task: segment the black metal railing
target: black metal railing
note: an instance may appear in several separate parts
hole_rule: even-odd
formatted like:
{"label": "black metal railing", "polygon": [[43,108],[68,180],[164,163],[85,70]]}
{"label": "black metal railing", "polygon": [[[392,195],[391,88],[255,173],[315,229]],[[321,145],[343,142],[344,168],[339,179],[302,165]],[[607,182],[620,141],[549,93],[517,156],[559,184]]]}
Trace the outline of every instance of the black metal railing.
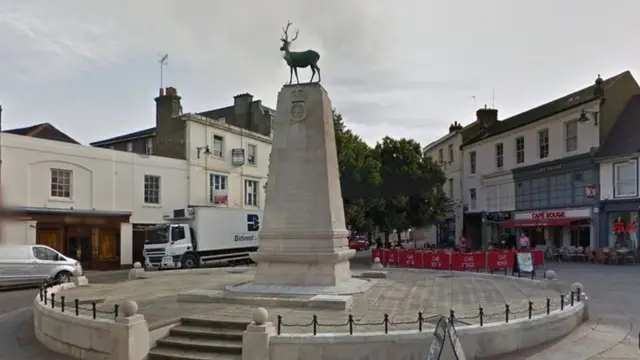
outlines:
{"label": "black metal railing", "polygon": [[[567,307],[574,307],[576,303],[581,301],[581,290],[578,289],[567,294],[560,294],[558,302],[553,302],[551,298],[547,298],[544,304],[537,306],[531,301],[528,302],[528,306],[524,309],[516,310],[511,309],[510,304],[504,304],[504,309],[498,312],[487,314],[483,307],[479,307],[477,314],[469,316],[457,316],[455,310],[450,310],[448,316],[452,324],[459,323],[465,323],[470,320],[477,320],[480,326],[484,326],[489,318],[500,316],[503,322],[508,323],[510,320],[519,319],[521,315],[525,315],[529,319],[538,315],[550,315],[553,309],[563,310]],[[309,323],[288,323],[284,321],[283,316],[277,315],[277,335],[282,334],[284,328],[293,327],[311,328],[313,335],[317,335],[319,328],[347,328],[349,334],[352,335],[357,327],[379,327],[387,335],[390,327],[394,327],[410,325],[415,325],[418,332],[422,332],[425,327],[425,323],[440,318],[444,315],[440,314],[427,316],[422,312],[418,312],[416,317],[412,320],[400,321],[394,321],[390,319],[389,314],[385,313],[381,321],[369,322],[364,321],[361,319],[355,319],[353,315],[349,314],[344,322],[336,323],[322,322],[318,320],[318,316],[314,314]]]}
{"label": "black metal railing", "polygon": [[54,293],[51,293],[49,290],[52,286],[59,285],[61,282],[53,281],[45,281],[39,289],[39,299],[41,303],[54,309],[58,309],[63,313],[69,313],[76,316],[85,315],[90,316],[94,319],[101,318],[109,318],[114,320],[118,318],[119,312],[119,304],[114,304],[112,310],[97,309],[97,304],[94,300],[90,303],[90,307],[81,306],[81,300],[77,299],[73,299],[73,301],[69,301],[64,295],[58,296]]}

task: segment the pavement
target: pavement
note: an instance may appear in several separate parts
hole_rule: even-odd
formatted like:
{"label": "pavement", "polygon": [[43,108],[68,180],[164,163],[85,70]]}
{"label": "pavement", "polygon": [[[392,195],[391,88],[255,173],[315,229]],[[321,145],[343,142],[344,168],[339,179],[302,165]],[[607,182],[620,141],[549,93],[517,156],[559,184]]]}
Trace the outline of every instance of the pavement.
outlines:
{"label": "pavement", "polygon": [[[551,360],[555,359],[572,360],[617,360],[640,359],[638,338],[640,330],[640,289],[637,278],[640,273],[640,265],[618,266],[570,263],[550,263],[547,267],[555,270],[559,279],[565,283],[580,282],[589,297],[591,319],[567,337],[545,345],[497,358],[491,360]],[[6,292],[0,292],[0,320],[3,324],[0,328],[0,360],[70,360],[71,358],[52,353],[39,344],[33,333],[33,323],[31,303],[38,290],[30,289]],[[107,283],[114,283],[126,280],[127,271],[87,273],[92,284]],[[359,252],[352,261],[352,267],[356,269],[368,268],[370,263],[370,252]]]}
{"label": "pavement", "polygon": [[[353,304],[349,310],[331,310],[281,306],[262,305],[268,310],[270,321],[276,323],[278,314],[282,316],[284,333],[308,333],[312,331],[308,325],[315,314],[323,325],[318,328],[319,332],[346,332],[349,328],[345,324],[350,313],[357,324],[354,332],[383,331],[381,323],[387,313],[393,330],[417,329],[418,312],[422,311],[425,318],[435,319],[449,314],[454,309],[457,320],[469,324],[479,322],[479,307],[484,309],[484,322],[505,321],[505,304],[510,304],[511,319],[527,316],[529,301],[534,303],[534,315],[546,313],[546,298],[552,298],[552,311],[560,307],[560,293],[536,283],[514,281],[503,276],[481,278],[468,276],[451,276],[447,273],[408,271],[388,271],[387,278],[372,280],[373,284],[368,291],[353,295]],[[243,284],[254,279],[255,268],[245,268],[243,273],[237,273],[238,268],[234,268],[232,274],[226,269],[203,269],[181,274],[164,273],[157,277],[117,284],[99,284],[65,290],[56,296],[64,296],[69,303],[76,299],[84,303],[93,302],[99,303],[98,308],[107,318],[114,305],[127,300],[135,300],[151,329],[162,326],[186,315],[196,315],[201,318],[221,320],[231,319],[251,321],[251,315],[256,305],[244,305],[237,303],[198,303],[177,301],[178,294],[195,289],[210,290],[221,290],[230,285]],[[286,295],[287,299],[309,300],[313,295]]]}

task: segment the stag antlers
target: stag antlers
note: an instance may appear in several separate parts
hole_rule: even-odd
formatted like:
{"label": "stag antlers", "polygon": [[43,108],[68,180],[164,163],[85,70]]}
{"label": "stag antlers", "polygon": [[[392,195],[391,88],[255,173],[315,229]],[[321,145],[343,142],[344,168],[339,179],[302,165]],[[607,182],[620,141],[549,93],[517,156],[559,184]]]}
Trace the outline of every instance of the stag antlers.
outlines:
{"label": "stag antlers", "polygon": [[299,30],[296,30],[296,33],[294,37],[290,40],[288,38],[288,32],[289,28],[292,24],[291,20],[290,22],[289,20],[288,23],[286,27],[282,29],[284,37],[281,37],[281,41],[286,43],[290,43],[294,41],[298,38],[299,32]]}

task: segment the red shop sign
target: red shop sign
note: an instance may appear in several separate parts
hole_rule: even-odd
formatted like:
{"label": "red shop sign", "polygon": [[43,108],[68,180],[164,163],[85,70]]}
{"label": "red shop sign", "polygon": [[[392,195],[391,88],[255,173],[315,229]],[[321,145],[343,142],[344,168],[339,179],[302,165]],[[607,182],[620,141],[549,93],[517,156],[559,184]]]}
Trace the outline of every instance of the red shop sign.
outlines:
{"label": "red shop sign", "polygon": [[458,271],[475,271],[479,269],[484,269],[485,265],[485,253],[484,252],[480,253],[455,253],[451,255],[451,270]]}
{"label": "red shop sign", "polygon": [[487,256],[488,260],[488,268],[496,270],[499,269],[512,268],[514,263],[514,252],[510,251],[502,252],[496,251],[492,251],[494,252],[489,252]]}
{"label": "red shop sign", "polygon": [[535,219],[558,219],[565,218],[565,211],[546,212],[544,211],[542,212],[538,212],[532,213],[532,218]]}
{"label": "red shop sign", "polygon": [[448,253],[438,252],[425,252],[423,256],[424,264],[424,268],[430,269],[443,270],[448,270],[450,263],[450,256]]}

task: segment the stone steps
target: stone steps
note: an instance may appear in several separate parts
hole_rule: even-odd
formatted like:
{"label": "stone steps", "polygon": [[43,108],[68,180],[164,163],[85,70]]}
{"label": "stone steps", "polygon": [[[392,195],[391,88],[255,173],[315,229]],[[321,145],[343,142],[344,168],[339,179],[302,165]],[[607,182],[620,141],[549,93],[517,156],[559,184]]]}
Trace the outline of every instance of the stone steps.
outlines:
{"label": "stone steps", "polygon": [[181,324],[171,329],[169,333],[165,338],[158,340],[157,346],[150,351],[148,360],[201,360],[208,359],[231,360],[240,360],[242,352],[242,335],[248,324],[247,322],[237,322],[195,318],[181,318]]}

